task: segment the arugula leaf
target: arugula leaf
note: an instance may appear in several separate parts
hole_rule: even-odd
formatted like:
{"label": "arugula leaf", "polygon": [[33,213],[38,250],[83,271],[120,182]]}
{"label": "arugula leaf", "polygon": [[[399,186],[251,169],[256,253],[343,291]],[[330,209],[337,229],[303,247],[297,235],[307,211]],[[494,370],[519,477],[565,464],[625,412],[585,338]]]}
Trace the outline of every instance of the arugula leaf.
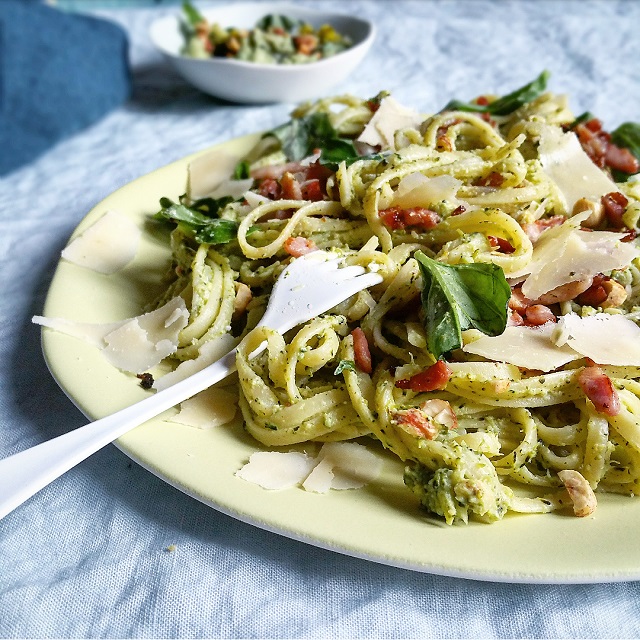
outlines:
{"label": "arugula leaf", "polygon": [[356,371],[356,366],[354,361],[350,360],[340,360],[339,364],[334,371],[334,375],[340,375],[343,371],[347,370],[352,371]]}
{"label": "arugula leaf", "polygon": [[442,111],[453,110],[476,112],[485,112],[494,115],[507,115],[513,112],[525,104],[534,100],[545,91],[548,79],[550,75],[548,71],[543,71],[536,79],[524,86],[486,105],[482,105],[474,103],[467,103],[457,100],[450,101]]}
{"label": "arugula leaf", "polygon": [[504,331],[507,321],[507,308],[511,290],[500,267],[491,263],[482,263],[450,265],[428,258],[423,252],[417,251],[414,255],[420,266],[423,282],[421,295],[425,316],[424,322],[427,333],[427,348],[439,360],[444,353],[462,346],[462,330],[475,328],[490,336],[500,335]]}
{"label": "arugula leaf", "polygon": [[[159,220],[170,220],[182,226],[186,231],[190,232],[199,243],[216,244],[222,244],[227,243],[235,239],[237,234],[238,223],[234,221],[213,217],[198,210],[180,203],[175,203],[167,198],[162,198],[160,202],[162,209],[154,217]],[[210,197],[207,201],[213,201]]]}

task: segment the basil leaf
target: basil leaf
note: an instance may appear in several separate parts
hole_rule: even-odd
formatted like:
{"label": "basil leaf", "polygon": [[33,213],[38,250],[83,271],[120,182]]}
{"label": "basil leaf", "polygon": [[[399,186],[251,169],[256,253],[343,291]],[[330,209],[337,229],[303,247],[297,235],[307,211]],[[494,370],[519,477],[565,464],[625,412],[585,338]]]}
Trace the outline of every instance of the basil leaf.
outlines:
{"label": "basil leaf", "polygon": [[545,91],[549,75],[549,71],[543,71],[536,79],[524,86],[486,105],[481,105],[473,103],[467,103],[456,100],[449,102],[442,111],[452,110],[456,110],[472,112],[485,112],[494,115],[507,115],[513,112],[525,104],[532,101],[541,95]]}
{"label": "basil leaf", "polygon": [[[239,224],[235,221],[209,216],[217,214],[217,210],[212,213],[204,213],[192,207],[179,203],[174,203],[166,197],[160,200],[162,208],[154,217],[160,220],[169,220],[181,225],[186,231],[190,232],[198,242],[210,244],[221,244],[230,242],[236,238]],[[227,198],[218,201],[208,198],[196,202],[202,207],[214,207]]]}
{"label": "basil leaf", "polygon": [[349,164],[359,158],[351,141],[336,138],[325,140],[321,151],[320,162],[324,165],[335,165],[336,169],[340,162],[345,161]]}
{"label": "basil leaf", "polygon": [[162,198],[160,202],[162,209],[155,215],[156,219],[167,220],[171,220],[177,222],[183,222],[192,227],[198,227],[205,226],[211,222],[210,218],[197,211],[182,204],[174,203],[170,200],[166,198]]}
{"label": "basil leaf", "polygon": [[356,366],[354,361],[350,360],[341,360],[338,365],[334,371],[334,375],[340,375],[343,371],[347,370],[352,371],[356,371]]}
{"label": "basil leaf", "polygon": [[237,237],[238,223],[231,220],[217,218],[209,221],[208,225],[200,229],[195,232],[195,238],[199,243],[216,244],[225,244],[232,241]]}
{"label": "basil leaf", "polygon": [[424,322],[427,333],[427,348],[438,360],[445,353],[462,346],[462,331],[471,328],[475,328],[490,336],[500,335],[504,331],[507,321],[507,308],[511,290],[500,267],[491,263],[449,265],[429,258],[419,250],[414,255],[420,266],[423,282],[421,295],[425,316]]}
{"label": "basil leaf", "polygon": [[211,218],[215,217],[219,217],[219,212],[229,203],[233,202],[233,198],[230,196],[223,196],[225,197],[215,199],[209,197],[200,199],[193,203],[189,208],[199,212]]}
{"label": "basil leaf", "polygon": [[288,160],[293,161],[299,161],[313,154],[317,148],[330,155],[329,162],[335,162],[334,156],[340,157],[340,161],[347,157],[357,158],[357,153],[352,141],[339,137],[330,122],[327,114],[316,112],[300,118],[295,118],[271,131],[266,135],[272,135],[277,138]]}

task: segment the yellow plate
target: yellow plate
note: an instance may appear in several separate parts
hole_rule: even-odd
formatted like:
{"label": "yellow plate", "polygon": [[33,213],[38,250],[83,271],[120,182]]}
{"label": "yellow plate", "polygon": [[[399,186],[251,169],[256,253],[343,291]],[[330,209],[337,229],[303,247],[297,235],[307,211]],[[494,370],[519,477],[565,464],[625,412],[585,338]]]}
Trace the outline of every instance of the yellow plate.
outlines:
{"label": "yellow plate", "polygon": [[[268,492],[233,475],[260,446],[242,430],[242,425],[203,431],[163,420],[160,416],[120,438],[115,444],[136,462],[185,493],[233,517],[284,536],[357,557],[424,572],[486,580],[517,582],[598,582],[640,579],[640,501],[622,496],[601,496],[595,516],[581,519],[568,514],[510,515],[499,523],[449,527],[419,511],[417,501],[402,484],[402,465],[388,455],[381,478],[366,488],[319,495],[296,489]],[[160,279],[169,264],[168,236],[147,223],[148,215],[157,210],[161,195],[175,199],[185,191],[188,164],[193,155],[131,182],[98,204],[79,225],[76,235],[111,208],[126,214],[144,231],[137,258],[121,272],[107,276],[61,261],[55,272],[44,310],[45,315],[89,322],[107,322],[134,316],[161,291]],[[43,330],[43,347],[48,366],[59,385],[88,417],[95,420],[146,396],[135,378],[110,366],[97,350],[79,340],[50,330]],[[258,136],[248,136],[219,146],[230,153],[243,154],[253,145]]]}

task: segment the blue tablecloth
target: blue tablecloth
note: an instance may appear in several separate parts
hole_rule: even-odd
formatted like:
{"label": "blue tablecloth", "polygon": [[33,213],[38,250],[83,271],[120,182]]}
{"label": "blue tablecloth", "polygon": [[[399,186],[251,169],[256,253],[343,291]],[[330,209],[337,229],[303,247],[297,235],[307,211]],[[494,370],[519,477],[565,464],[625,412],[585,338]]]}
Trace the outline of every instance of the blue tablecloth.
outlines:
{"label": "blue tablecloth", "polygon": [[[65,475],[0,522],[0,636],[10,638],[55,637],[170,637],[273,638],[348,637],[415,638],[438,637],[638,637],[640,633],[640,585],[634,582],[586,585],[507,585],[436,576],[389,567],[307,546],[237,521],[191,499],[136,465],[111,445]],[[72,230],[91,207],[120,186],[190,152],[229,138],[270,127],[284,120],[293,105],[237,106],[221,103],[192,89],[170,71],[148,41],[146,29],[152,19],[170,9],[106,9],[100,14],[122,25],[130,35],[133,93],[130,101],[87,129],[53,146],[41,158],[0,178],[0,455],[13,453],[85,423],[83,418],[49,376],[40,349],[40,331],[29,319],[41,311],[53,268]],[[333,10],[345,10],[374,19],[379,29],[378,42],[357,72],[335,90],[368,96],[389,88],[400,102],[428,111],[440,108],[449,97],[469,98],[490,91],[501,93],[527,82],[545,68],[552,72],[551,89],[570,94],[575,113],[589,109],[603,118],[610,129],[626,119],[640,120],[639,38],[640,4],[621,0],[598,1],[376,0],[315,2]]]}

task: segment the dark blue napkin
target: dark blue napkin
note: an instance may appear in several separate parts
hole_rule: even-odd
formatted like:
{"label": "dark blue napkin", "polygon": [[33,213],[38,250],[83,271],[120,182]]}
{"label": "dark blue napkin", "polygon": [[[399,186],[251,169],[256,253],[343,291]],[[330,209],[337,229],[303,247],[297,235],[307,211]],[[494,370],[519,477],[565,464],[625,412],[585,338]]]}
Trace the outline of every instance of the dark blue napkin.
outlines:
{"label": "dark blue napkin", "polygon": [[15,0],[0,0],[0,175],[4,175],[29,162],[61,140],[90,125],[127,100],[131,91],[131,79],[128,61],[128,44],[125,32],[116,24],[90,16],[68,13],[40,3]]}

